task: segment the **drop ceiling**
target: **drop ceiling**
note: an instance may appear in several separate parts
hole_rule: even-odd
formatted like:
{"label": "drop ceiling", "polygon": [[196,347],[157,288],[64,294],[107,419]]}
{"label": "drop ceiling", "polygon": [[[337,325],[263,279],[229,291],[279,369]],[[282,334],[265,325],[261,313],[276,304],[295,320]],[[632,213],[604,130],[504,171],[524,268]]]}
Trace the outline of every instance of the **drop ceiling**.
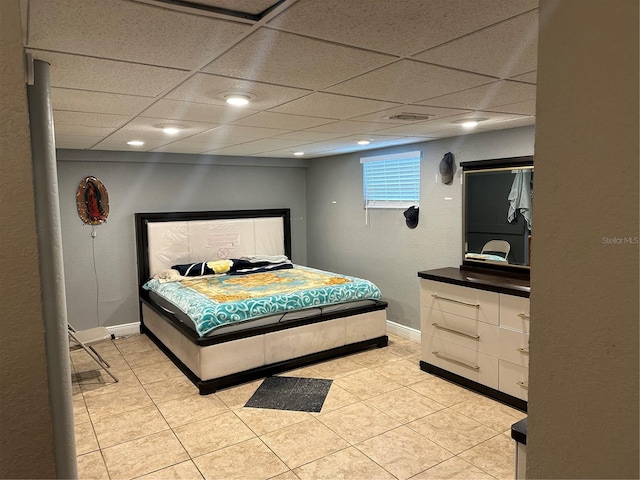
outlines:
{"label": "drop ceiling", "polygon": [[[274,0],[22,0],[26,50],[35,58],[50,63],[50,81],[57,149],[160,152],[282,158],[293,158],[296,151],[310,158],[419,142],[466,134],[459,121],[472,118],[483,119],[474,132],[513,128],[535,124],[538,0]],[[253,101],[243,108],[226,105],[224,95],[232,92],[249,94]],[[406,120],[390,118],[405,112],[423,117]],[[177,126],[180,132],[170,136],[162,131],[162,126]],[[130,140],[144,141],[143,146],[128,146]],[[358,140],[369,140],[369,146],[357,145]]]}

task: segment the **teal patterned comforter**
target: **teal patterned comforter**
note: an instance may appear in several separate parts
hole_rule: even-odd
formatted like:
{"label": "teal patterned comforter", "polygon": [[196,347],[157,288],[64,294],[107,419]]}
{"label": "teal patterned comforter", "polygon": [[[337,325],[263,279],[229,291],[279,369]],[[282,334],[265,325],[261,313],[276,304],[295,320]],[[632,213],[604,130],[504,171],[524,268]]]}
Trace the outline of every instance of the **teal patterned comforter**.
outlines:
{"label": "teal patterned comforter", "polygon": [[192,319],[199,335],[203,336],[221,326],[236,322],[241,322],[275,314],[316,307],[367,299],[379,300],[381,296],[379,289],[370,281],[296,265],[295,268],[263,273],[256,273],[240,276],[220,275],[162,283],[157,279],[149,280],[142,288],[152,291],[178,307]]}

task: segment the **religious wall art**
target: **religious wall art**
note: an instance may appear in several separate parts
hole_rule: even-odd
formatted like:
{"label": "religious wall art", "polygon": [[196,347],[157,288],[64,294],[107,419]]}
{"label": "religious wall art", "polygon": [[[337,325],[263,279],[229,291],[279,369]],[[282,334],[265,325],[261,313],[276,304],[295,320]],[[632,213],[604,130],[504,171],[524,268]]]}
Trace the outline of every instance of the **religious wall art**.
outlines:
{"label": "religious wall art", "polygon": [[98,225],[106,222],[109,212],[109,203],[108,194],[106,189],[102,182],[93,176],[88,176],[80,182],[77,190],[76,197],[78,214],[85,224],[94,225]]}

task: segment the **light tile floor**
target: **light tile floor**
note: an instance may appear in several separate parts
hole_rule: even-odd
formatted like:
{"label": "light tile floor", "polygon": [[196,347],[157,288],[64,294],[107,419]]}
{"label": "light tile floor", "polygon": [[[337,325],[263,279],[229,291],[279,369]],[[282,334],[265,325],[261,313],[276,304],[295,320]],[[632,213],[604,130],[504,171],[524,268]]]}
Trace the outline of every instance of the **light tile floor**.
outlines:
{"label": "light tile floor", "polygon": [[74,411],[79,474],[82,479],[274,479],[282,480],[353,479],[514,479],[514,443],[510,437],[510,426],[526,414],[419,370],[419,344],[393,335],[387,348],[363,352],[288,372],[282,375],[334,379],[321,413],[314,413],[248,408],[243,407],[260,384],[260,380],[201,397],[193,385],[157,348],[146,336],[137,335],[101,344],[96,348],[110,363],[120,382],[115,385],[82,350],[72,353]]}

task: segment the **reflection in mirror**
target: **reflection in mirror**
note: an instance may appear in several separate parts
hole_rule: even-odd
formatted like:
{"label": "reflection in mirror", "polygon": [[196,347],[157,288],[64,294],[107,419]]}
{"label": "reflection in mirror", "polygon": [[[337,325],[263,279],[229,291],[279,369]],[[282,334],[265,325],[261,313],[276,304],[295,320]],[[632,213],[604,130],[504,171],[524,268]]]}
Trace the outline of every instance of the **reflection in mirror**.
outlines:
{"label": "reflection in mirror", "polygon": [[522,161],[503,167],[496,167],[495,162],[483,168],[478,165],[468,166],[477,162],[465,162],[463,178],[464,186],[464,263],[479,266],[483,264],[506,266],[508,268],[525,269],[529,267],[532,223],[531,219],[533,191],[533,166],[531,157],[525,157],[530,165],[522,165]]}

